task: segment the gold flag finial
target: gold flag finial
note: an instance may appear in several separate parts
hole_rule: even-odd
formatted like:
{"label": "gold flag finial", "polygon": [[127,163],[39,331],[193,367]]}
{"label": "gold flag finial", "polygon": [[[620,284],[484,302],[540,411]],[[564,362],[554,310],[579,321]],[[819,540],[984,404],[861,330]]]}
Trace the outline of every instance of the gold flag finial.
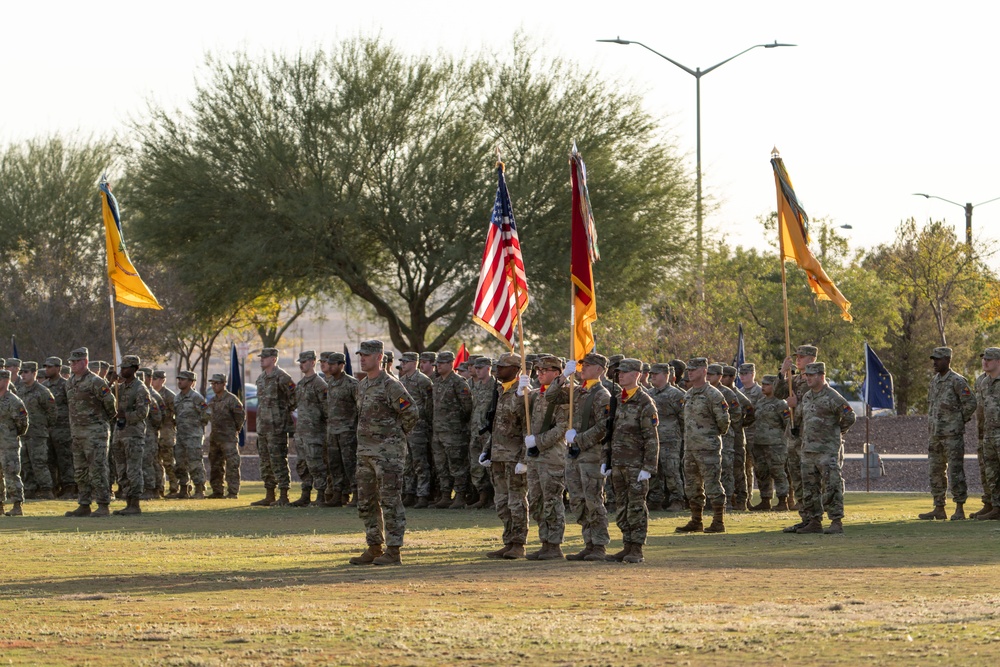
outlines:
{"label": "gold flag finial", "polygon": [[773,147],[772,150],[771,155],[772,159],[780,157],[780,153],[776,147]]}

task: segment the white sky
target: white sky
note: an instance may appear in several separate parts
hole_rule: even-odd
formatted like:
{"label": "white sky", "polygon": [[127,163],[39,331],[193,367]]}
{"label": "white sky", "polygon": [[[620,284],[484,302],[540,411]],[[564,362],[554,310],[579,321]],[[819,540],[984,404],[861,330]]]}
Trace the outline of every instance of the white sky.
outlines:
{"label": "white sky", "polygon": [[[0,144],[52,133],[112,134],[145,109],[147,98],[175,107],[188,100],[205,52],[298,50],[361,34],[379,34],[411,52],[476,51],[485,44],[506,44],[519,27],[546,49],[637,85],[652,112],[667,114],[678,145],[688,152],[693,173],[695,148],[695,78],[640,47],[598,44],[595,39],[617,37],[640,41],[691,68],[706,68],[754,44],[777,41],[799,44],[796,48],[753,50],[704,77],[702,83],[704,191],[720,205],[706,220],[739,243],[765,246],[755,217],[775,208],[775,193],[769,159],[772,146],[778,146],[808,214],[854,226],[848,233],[853,245],[867,246],[891,239],[896,224],[906,217],[947,219],[964,239],[964,212],[957,206],[911,195],[922,191],[965,204],[1000,198],[1000,134],[997,130],[997,30],[1000,2],[809,2],[579,1],[439,2],[200,1],[83,3],[40,1],[5,4],[0,52],[0,86],[4,101],[0,115]],[[975,232],[1000,237],[999,200],[975,211]]]}

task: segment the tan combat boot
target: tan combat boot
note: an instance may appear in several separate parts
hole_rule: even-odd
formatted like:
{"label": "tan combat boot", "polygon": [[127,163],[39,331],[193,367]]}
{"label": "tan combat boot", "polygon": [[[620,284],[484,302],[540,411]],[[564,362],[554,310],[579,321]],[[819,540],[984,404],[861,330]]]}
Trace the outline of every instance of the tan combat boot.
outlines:
{"label": "tan combat boot", "polygon": [[419,496],[414,505],[414,509],[423,509],[429,507],[430,503],[428,497],[424,496]]}
{"label": "tan combat boot", "polygon": [[4,512],[4,516],[23,516],[22,506],[22,502],[16,500],[9,511]]}
{"label": "tan combat boot", "polygon": [[643,545],[640,543],[632,543],[632,551],[623,558],[622,562],[635,564],[644,562],[643,550]]}
{"label": "tan combat boot", "polygon": [[586,559],[586,557],[592,553],[594,549],[594,544],[587,542],[584,549],[577,553],[571,554],[566,555],[566,560],[575,561],[581,561]]}
{"label": "tan combat boot", "polygon": [[776,505],[772,509],[772,511],[789,511],[790,509],[787,496],[778,496]]}
{"label": "tan combat boot", "polygon": [[37,496],[38,499],[49,500],[55,499],[55,496],[51,488],[43,488],[38,491]]}
{"label": "tan combat boot", "polygon": [[991,503],[985,500],[982,508],[976,512],[969,515],[970,519],[978,518],[979,515],[989,513],[993,508]]}
{"label": "tan combat boot", "polygon": [[467,505],[464,493],[456,492],[454,499],[451,504],[447,505],[447,509],[465,509]]}
{"label": "tan combat boot", "polygon": [[303,486],[300,498],[290,503],[291,506],[296,507],[307,507],[311,502],[312,487]]}
{"label": "tan combat boot", "polygon": [[843,534],[844,530],[842,524],[842,519],[834,519],[829,526],[825,529],[823,531],[824,534]]}
{"label": "tan combat boot", "polygon": [[373,545],[368,545],[367,549],[359,556],[353,557],[349,559],[349,563],[353,565],[365,565],[372,564],[376,558],[383,555],[383,550],[382,545],[378,544]]}
{"label": "tan combat boot", "polygon": [[433,508],[438,509],[446,509],[452,504],[451,495],[450,491],[446,492],[442,491],[441,495],[438,501],[432,505]]}
{"label": "tan combat boot", "polygon": [[400,548],[399,546],[388,546],[384,554],[375,558],[372,563],[375,565],[401,565]]}
{"label": "tan combat boot", "polygon": [[[64,516],[67,517],[83,517],[90,516],[92,512],[90,504],[79,504],[75,510],[71,511],[67,511]],[[2,503],[0,503],[0,511],[2,511]]]}
{"label": "tan combat boot", "polygon": [[468,507],[471,509],[482,509],[488,507],[489,499],[489,495],[487,491],[480,491],[478,501]]}
{"label": "tan combat boot", "polygon": [[515,543],[509,546],[511,547],[503,554],[503,559],[516,559],[525,558],[525,548],[524,544]]}
{"label": "tan combat boot", "polygon": [[607,556],[605,545],[593,545],[591,553],[586,556],[583,560],[590,562],[607,562]]}
{"label": "tan combat boot", "polygon": [[109,505],[108,503],[98,503],[98,509],[89,515],[92,517],[105,517],[110,516]]}
{"label": "tan combat boot", "polygon": [[771,497],[762,497],[759,503],[755,505],[751,505],[748,509],[750,512],[769,511],[771,508]]}
{"label": "tan combat boot", "polygon": [[801,527],[796,530],[796,534],[822,534],[823,530],[822,521],[818,518],[812,518]]}
{"label": "tan combat boot", "polygon": [[964,503],[956,502],[956,507],[955,511],[950,518],[951,522],[952,521],[966,520],[966,516],[964,510]]}
{"label": "tan combat boot", "polygon": [[548,542],[542,542],[542,547],[536,551],[527,554],[525,559],[532,560],[539,560],[539,556],[548,549]]}
{"label": "tan combat boot", "polygon": [[275,493],[273,488],[267,488],[265,496],[263,499],[250,503],[250,506],[260,506],[267,507],[272,505],[275,501]]}
{"label": "tan combat boot", "polygon": [[565,557],[561,549],[560,543],[547,543],[547,550],[544,550],[538,555],[537,560],[551,560],[564,559]]}
{"label": "tan combat boot", "polygon": [[919,514],[918,518],[922,520],[946,520],[947,518],[943,505],[935,505],[933,510],[930,512]]}
{"label": "tan combat boot", "polygon": [[726,532],[724,523],[725,505],[721,503],[713,504],[713,511],[714,513],[712,523],[703,529],[703,533],[722,533]]}
{"label": "tan combat boot", "polygon": [[290,504],[288,496],[288,489],[279,489],[279,498],[271,505],[282,507],[289,506]]}
{"label": "tan combat boot", "polygon": [[1000,520],[1000,509],[995,507],[987,513],[982,513],[976,516],[976,520]]}
{"label": "tan combat boot", "polygon": [[701,532],[703,528],[703,510],[702,506],[693,502],[690,504],[691,514],[691,518],[686,525],[674,528],[676,533],[686,533]]}
{"label": "tan combat boot", "polygon": [[137,498],[133,499],[129,499],[126,508],[116,511],[115,513],[121,516],[137,515],[141,514],[140,503],[140,499]]}
{"label": "tan combat boot", "polygon": [[488,558],[497,559],[503,558],[504,554],[512,548],[513,544],[507,543],[509,544],[504,544],[501,548],[494,551],[488,552],[486,555]]}
{"label": "tan combat boot", "polygon": [[618,552],[607,556],[607,561],[622,562],[625,557],[632,551],[633,546],[631,542],[624,542],[623,549]]}

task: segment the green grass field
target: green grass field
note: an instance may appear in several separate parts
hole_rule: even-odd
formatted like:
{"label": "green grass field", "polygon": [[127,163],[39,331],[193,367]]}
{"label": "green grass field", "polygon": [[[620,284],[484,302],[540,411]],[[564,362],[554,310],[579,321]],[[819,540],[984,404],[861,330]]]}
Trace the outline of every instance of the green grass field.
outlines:
{"label": "green grass field", "polygon": [[[0,663],[59,665],[341,665],[525,664],[582,665],[749,664],[780,661],[798,664],[996,664],[1000,658],[1000,522],[918,522],[912,518],[929,507],[928,496],[848,494],[845,536],[794,536],[780,533],[792,514],[740,514],[727,517],[728,534],[674,536],[682,517],[659,513],[651,523],[645,564],[492,561],[481,554],[498,546],[499,523],[492,511],[409,511],[403,567],[352,567],[346,560],[364,549],[362,526],[354,509],[249,508],[247,503],[264,495],[261,483],[250,483],[238,501],[165,501],[144,503],[144,514],[138,518],[65,519],[70,502],[31,502],[24,518],[0,518],[0,542],[4,559],[0,589]],[[579,527],[568,525],[566,550],[580,549]],[[621,537],[612,525],[613,548]]]}

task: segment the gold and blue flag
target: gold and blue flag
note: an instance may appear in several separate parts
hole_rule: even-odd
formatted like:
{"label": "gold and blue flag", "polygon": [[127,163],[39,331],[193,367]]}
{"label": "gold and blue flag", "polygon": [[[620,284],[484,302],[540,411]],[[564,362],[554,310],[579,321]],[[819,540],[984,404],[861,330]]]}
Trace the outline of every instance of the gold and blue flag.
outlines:
{"label": "gold and blue flag", "polygon": [[102,179],[99,186],[103,217],[106,234],[106,243],[109,279],[114,286],[116,300],[126,305],[139,308],[162,309],[156,298],[138,274],[128,255],[123,238],[118,204],[111,192],[107,179]]}

